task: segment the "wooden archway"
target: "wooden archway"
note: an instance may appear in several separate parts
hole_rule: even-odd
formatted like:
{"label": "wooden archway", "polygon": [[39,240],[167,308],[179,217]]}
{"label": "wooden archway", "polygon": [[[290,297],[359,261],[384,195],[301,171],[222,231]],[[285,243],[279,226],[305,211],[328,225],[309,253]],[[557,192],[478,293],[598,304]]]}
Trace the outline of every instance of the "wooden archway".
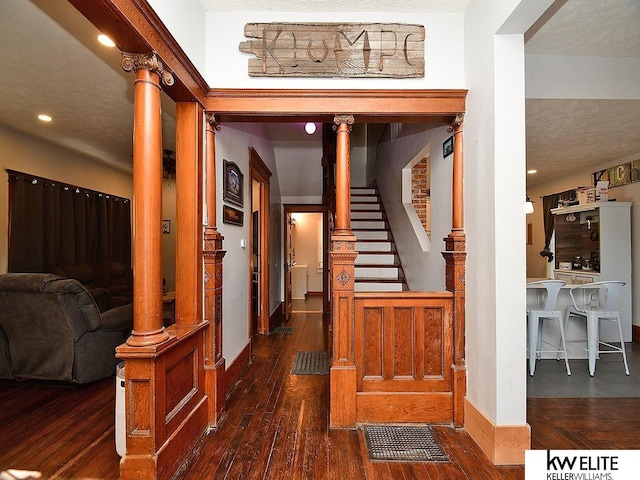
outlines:
{"label": "wooden archway", "polygon": [[[310,121],[335,124],[338,132],[336,159],[337,178],[336,193],[336,230],[332,238],[332,302],[333,352],[330,382],[330,426],[350,429],[360,421],[406,421],[409,417],[417,421],[450,421],[459,427],[464,425],[464,397],[466,393],[466,368],[464,359],[465,303],[465,248],[463,188],[463,126],[466,90],[274,90],[212,89],[206,96],[205,107],[223,122]],[[355,238],[350,230],[349,205],[349,138],[352,123],[385,123],[389,122],[412,122],[426,124],[434,127],[446,125],[454,137],[451,233],[445,238],[446,286],[450,300],[444,297],[438,299],[447,313],[441,324],[450,326],[444,335],[442,348],[446,350],[451,346],[451,371],[441,373],[444,382],[434,388],[445,390],[431,399],[420,391],[404,391],[387,395],[387,385],[379,392],[358,391],[362,374],[357,368],[358,350],[363,343],[357,330],[353,283],[354,250]],[[437,414],[419,415],[424,409],[438,410]],[[405,411],[403,418],[393,416],[393,411]],[[413,409],[408,406],[417,400],[423,403]],[[388,298],[388,305],[398,302],[399,298]],[[422,299],[427,303],[415,307],[417,311],[431,301]],[[422,389],[433,387],[422,385]]]}

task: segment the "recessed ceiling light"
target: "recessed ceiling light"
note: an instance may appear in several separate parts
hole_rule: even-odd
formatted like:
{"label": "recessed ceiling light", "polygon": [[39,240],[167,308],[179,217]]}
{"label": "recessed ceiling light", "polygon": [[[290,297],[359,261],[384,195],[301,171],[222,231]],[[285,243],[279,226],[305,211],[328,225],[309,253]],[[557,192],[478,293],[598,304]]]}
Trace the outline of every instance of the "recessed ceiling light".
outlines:
{"label": "recessed ceiling light", "polygon": [[529,169],[531,170],[527,170],[527,174],[533,174],[537,173],[537,170],[535,169]]}
{"label": "recessed ceiling light", "polygon": [[316,127],[315,123],[311,122],[307,122],[305,125],[305,130],[307,134],[311,135],[316,132]]}
{"label": "recessed ceiling light", "polygon": [[53,120],[51,116],[46,114],[39,114],[38,117],[39,120],[43,122],[50,122]]}
{"label": "recessed ceiling light", "polygon": [[115,47],[115,43],[107,36],[103,34],[102,34],[98,36],[98,41],[102,44],[108,47]]}

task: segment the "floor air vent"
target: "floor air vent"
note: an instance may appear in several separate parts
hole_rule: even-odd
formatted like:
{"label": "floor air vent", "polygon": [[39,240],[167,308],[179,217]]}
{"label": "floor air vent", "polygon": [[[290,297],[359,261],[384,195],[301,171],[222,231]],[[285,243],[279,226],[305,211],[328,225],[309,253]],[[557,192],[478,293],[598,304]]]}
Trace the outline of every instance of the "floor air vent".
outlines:
{"label": "floor air vent", "polygon": [[329,374],[329,371],[326,352],[322,351],[317,351],[315,352],[297,352],[294,363],[293,368],[291,373],[295,375],[325,375]]}
{"label": "floor air vent", "polygon": [[375,461],[431,462],[449,462],[449,459],[436,439],[430,427],[426,426],[400,426],[378,425],[367,425],[363,427],[370,460]]}

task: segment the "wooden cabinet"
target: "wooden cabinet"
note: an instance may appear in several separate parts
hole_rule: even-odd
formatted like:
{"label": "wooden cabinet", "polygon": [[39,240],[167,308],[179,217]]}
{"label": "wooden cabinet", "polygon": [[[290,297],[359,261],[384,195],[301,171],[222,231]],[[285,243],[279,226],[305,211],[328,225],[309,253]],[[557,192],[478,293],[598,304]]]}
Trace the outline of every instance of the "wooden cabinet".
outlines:
{"label": "wooden cabinet", "polygon": [[[631,341],[632,307],[631,252],[630,202],[596,202],[561,208],[552,209],[555,219],[555,277],[565,281],[569,284],[581,284],[596,281],[619,280],[626,283],[617,301],[622,321],[623,334],[625,341]],[[580,256],[584,259],[589,259],[593,270],[559,270],[559,262],[573,262],[576,256]]]}
{"label": "wooden cabinet", "polygon": [[596,282],[599,281],[599,273],[594,271],[578,270],[567,270],[559,269],[554,271],[556,279],[565,281],[568,284],[572,284],[576,285]]}

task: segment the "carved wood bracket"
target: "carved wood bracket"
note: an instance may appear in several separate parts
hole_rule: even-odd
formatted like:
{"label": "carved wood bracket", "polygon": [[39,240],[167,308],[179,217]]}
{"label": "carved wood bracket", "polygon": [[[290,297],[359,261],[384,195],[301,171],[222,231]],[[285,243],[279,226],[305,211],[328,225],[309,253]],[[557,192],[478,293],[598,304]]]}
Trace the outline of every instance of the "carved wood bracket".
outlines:
{"label": "carved wood bracket", "polygon": [[165,70],[164,66],[157,56],[155,52],[149,55],[123,52],[121,63],[123,70],[128,72],[143,69],[148,70],[159,75],[163,84],[167,86],[172,86],[174,83],[174,78],[170,71]]}

